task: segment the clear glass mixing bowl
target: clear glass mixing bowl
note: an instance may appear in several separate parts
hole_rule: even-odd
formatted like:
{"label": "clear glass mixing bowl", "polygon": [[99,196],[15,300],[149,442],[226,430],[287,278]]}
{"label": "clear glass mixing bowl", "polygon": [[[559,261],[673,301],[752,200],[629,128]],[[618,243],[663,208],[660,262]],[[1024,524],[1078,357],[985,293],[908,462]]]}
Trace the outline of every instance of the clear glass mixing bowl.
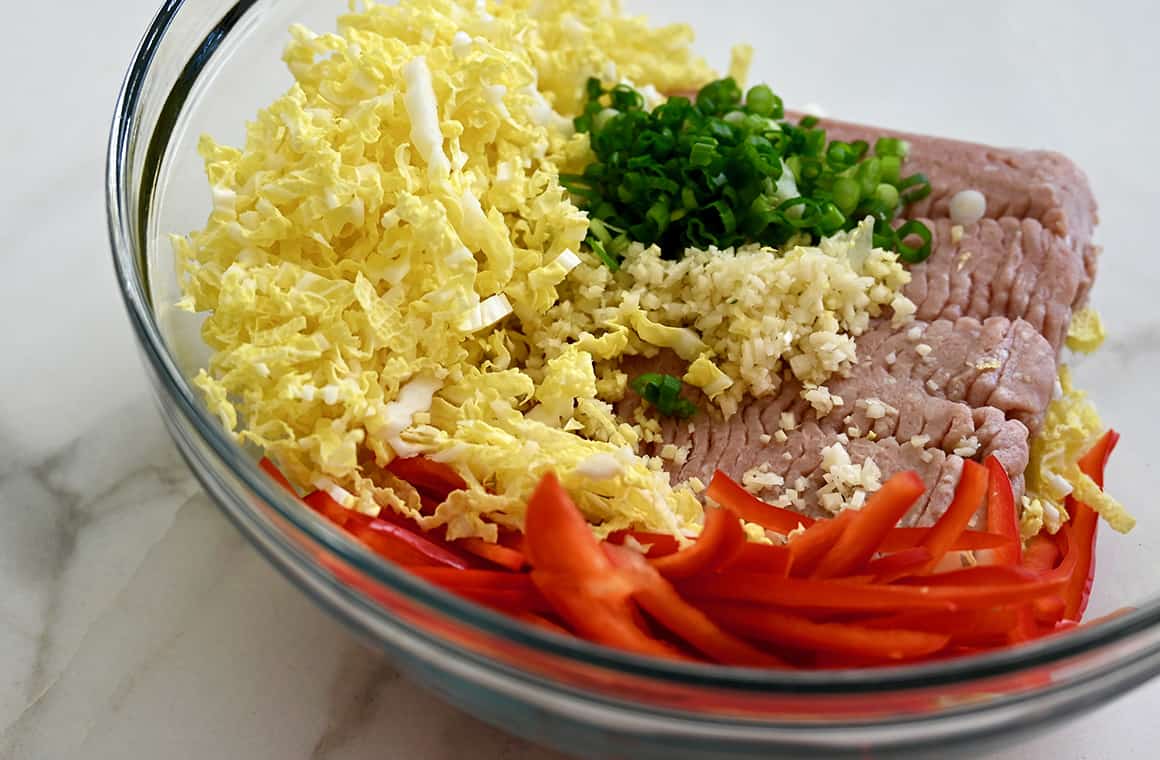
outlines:
{"label": "clear glass mixing bowl", "polygon": [[[266,557],[317,602],[388,652],[398,667],[456,704],[504,728],[579,755],[614,755],[634,758],[915,755],[971,754],[1091,708],[1160,672],[1160,602],[1156,597],[1155,524],[1145,520],[1129,540],[1103,532],[1092,616],[1133,604],[1135,611],[1048,640],[988,655],[926,665],[864,671],[774,672],[651,661],[533,629],[448,595],[367,553],[272,484],[256,467],[254,455],[235,444],[206,412],[188,379],[205,358],[195,320],[170,308],[177,296],[171,249],[165,235],[201,227],[210,205],[194,141],[205,131],[227,142],[240,142],[245,121],[289,83],[278,55],[292,20],[328,28],[344,4],[332,0],[167,0],[137,52],[116,108],[107,167],[108,221],[118,280],[167,424],[190,466],[215,500]],[[1126,436],[1110,477],[1130,503],[1140,506],[1148,492],[1143,447],[1133,454],[1133,442],[1146,441],[1155,419],[1133,410],[1132,393],[1149,389],[1152,358],[1126,375],[1084,365],[1078,375]],[[1132,288],[1128,278],[1096,289]]]}

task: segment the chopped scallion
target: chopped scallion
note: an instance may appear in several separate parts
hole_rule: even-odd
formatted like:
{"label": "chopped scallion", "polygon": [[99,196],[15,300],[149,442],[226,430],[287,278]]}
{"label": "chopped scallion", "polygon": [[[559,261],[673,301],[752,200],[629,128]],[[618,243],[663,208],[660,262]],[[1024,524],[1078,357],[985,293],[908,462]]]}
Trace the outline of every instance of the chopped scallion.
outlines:
{"label": "chopped scallion", "polygon": [[782,100],[764,83],[743,92],[731,78],[705,85],[693,100],[677,96],[647,112],[642,94],[625,84],[606,89],[594,78],[587,83],[587,103],[575,122],[578,131],[589,133],[594,159],[581,175],[561,175],[561,182],[588,213],[592,227],[588,240],[596,256],[615,269],[629,241],[660,246],[665,257],[678,258],[689,248],[725,248],[754,243],[775,247],[816,242],[819,238],[853,228],[869,215],[878,221],[874,243],[895,250],[909,262],[929,256],[929,232],[920,222],[907,222],[905,235],[891,227],[902,208],[931,194],[930,182],[923,175],[903,176],[902,167],[909,149],[905,141],[889,137],[876,140],[872,154],[867,141],[829,141],[817,118],[806,117],[798,125],[784,120]]}

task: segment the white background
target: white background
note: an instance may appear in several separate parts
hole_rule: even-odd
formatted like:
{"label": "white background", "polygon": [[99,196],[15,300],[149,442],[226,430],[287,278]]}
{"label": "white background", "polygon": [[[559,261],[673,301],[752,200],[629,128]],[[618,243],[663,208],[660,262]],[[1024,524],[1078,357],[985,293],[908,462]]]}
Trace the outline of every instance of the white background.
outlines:
{"label": "white background", "polygon": [[[155,418],[111,275],[102,208],[103,148],[115,91],[156,0],[110,0],[96,3],[7,3],[0,65],[6,99],[0,123],[0,264],[0,669],[0,756],[22,758],[218,757],[277,758],[547,757],[438,704],[406,683],[270,570],[207,503],[175,457]],[[1160,19],[1156,4],[1140,2],[798,2],[666,2],[630,3],[666,20],[697,19],[703,53],[723,69],[731,42],[744,38],[758,48],[754,69],[795,105],[817,101],[833,115],[1002,144],[1052,147],[1067,152],[1089,171],[1101,204],[1107,261],[1095,300],[1121,335],[1111,341],[1108,386],[1097,394],[1107,417],[1146,432],[1138,410],[1157,369],[1154,295],[1160,286],[1154,225],[1160,209],[1156,37]],[[1004,754],[1011,759],[1152,757],[1160,741],[1160,685],[1151,685],[1056,733]],[[1140,444],[1121,467],[1140,497],[1155,494],[1150,452]],[[1117,577],[1123,588],[1155,588],[1155,577]],[[1128,556],[1142,555],[1140,539],[1122,539]],[[1119,572],[1113,551],[1100,557]]]}

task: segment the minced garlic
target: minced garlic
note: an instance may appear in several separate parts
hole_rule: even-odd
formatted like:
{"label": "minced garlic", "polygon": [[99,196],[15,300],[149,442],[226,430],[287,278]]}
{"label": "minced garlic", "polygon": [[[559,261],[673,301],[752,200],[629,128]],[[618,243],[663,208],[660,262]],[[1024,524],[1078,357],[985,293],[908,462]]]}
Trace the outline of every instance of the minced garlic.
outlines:
{"label": "minced garlic", "polygon": [[871,247],[873,224],[869,220],[854,231],[821,241],[817,247],[801,246],[778,252],[756,246],[725,250],[689,251],[678,261],[663,259],[659,248],[633,245],[626,251],[618,274],[592,260],[577,266],[559,287],[560,302],[532,324],[525,324],[529,371],[535,378],[535,370],[573,342],[590,349],[598,361],[614,363],[626,355],[651,355],[666,347],[691,364],[683,380],[703,390],[728,418],[742,398],[772,395],[780,389],[784,369],[808,387],[804,397],[820,411],[842,405],[822,385],[834,374],[848,369],[857,360],[855,339],[869,327],[870,319],[890,311],[897,322],[910,320],[915,307],[900,292],[911,277],[893,252]]}
{"label": "minced garlic", "polygon": [[742,477],[742,484],[745,489],[754,495],[758,495],[768,489],[784,485],[784,478],[773,472],[769,463],[765,462],[745,472]]}
{"label": "minced garlic", "polygon": [[861,464],[854,464],[847,450],[842,444],[836,443],[822,449],[822,461],[821,466],[825,483],[818,491],[819,501],[822,507],[834,515],[847,508],[858,509],[864,505],[867,495],[881,488],[882,471],[870,457]]}

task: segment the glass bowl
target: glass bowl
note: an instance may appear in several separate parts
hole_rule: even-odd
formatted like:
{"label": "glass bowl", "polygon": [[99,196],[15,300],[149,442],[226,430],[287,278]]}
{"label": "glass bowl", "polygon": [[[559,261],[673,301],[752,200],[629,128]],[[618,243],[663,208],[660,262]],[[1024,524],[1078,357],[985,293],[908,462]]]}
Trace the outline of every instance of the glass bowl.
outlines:
{"label": "glass bowl", "polygon": [[[172,251],[165,235],[202,226],[210,203],[194,141],[205,131],[225,142],[240,142],[245,121],[290,84],[278,55],[292,20],[328,29],[344,4],[333,0],[168,0],[148,30],[136,54],[117,104],[109,147],[106,182],[109,230],[119,284],[166,423],[183,455],[208,492],[260,552],[315,601],[386,651],[400,669],[466,710],[509,731],[575,754],[642,758],[717,757],[924,755],[974,754],[1096,706],[1160,672],[1160,602],[1156,597],[1155,525],[1145,520],[1128,540],[1103,531],[1092,617],[1132,604],[1133,610],[1046,640],[992,654],[917,666],[824,672],[778,672],[664,662],[627,655],[523,625],[436,589],[370,554],[279,489],[257,469],[254,452],[241,449],[206,411],[188,379],[205,358],[195,319],[170,308],[177,297]],[[1141,505],[1147,490],[1142,446],[1155,419],[1134,409],[1132,393],[1147,392],[1156,360],[1145,355],[1128,373],[1110,373],[1089,362],[1077,375],[1126,437],[1109,479],[1130,504]],[[1096,288],[1119,294],[1140,286],[1129,273]],[[1116,300],[1106,312],[1131,327],[1137,311]]]}

